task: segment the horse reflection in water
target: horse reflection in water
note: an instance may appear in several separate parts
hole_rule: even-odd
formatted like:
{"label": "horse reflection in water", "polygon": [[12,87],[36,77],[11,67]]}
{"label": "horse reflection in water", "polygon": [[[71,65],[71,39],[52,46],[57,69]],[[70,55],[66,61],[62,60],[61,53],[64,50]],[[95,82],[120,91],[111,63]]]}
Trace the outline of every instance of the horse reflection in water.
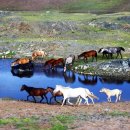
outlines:
{"label": "horse reflection in water", "polygon": [[96,85],[98,80],[97,77],[98,76],[92,76],[84,75],[84,79],[83,79],[79,77],[78,78],[78,79],[81,83],[87,85],[85,84],[90,85]]}
{"label": "horse reflection in water", "polygon": [[16,76],[21,78],[24,77],[29,77],[33,76],[34,69],[33,68],[33,64],[31,63],[26,63],[28,64],[23,64],[22,66],[22,64],[14,66],[11,67],[11,72],[13,76]]}
{"label": "horse reflection in water", "polygon": [[112,77],[113,78],[109,77],[99,77],[100,82],[102,83],[106,83],[111,84],[112,83],[119,84],[123,84],[124,83],[124,79],[119,79]]}
{"label": "horse reflection in water", "polygon": [[76,78],[75,73],[72,71],[66,71],[66,73],[65,71],[63,75],[66,83],[74,83]]}

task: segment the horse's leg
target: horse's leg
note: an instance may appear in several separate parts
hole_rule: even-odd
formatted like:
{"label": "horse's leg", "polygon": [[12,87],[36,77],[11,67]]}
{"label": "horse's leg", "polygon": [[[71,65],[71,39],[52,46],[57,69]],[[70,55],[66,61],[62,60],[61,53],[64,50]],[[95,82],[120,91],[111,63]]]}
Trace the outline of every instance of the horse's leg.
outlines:
{"label": "horse's leg", "polygon": [[117,52],[117,54],[116,58],[118,58],[119,54],[119,52]]}
{"label": "horse's leg", "polygon": [[[51,105],[51,101],[54,97],[53,95],[50,99],[50,103]],[[56,101],[56,100],[55,99],[55,101]]]}
{"label": "horse's leg", "polygon": [[72,105],[74,104],[70,102],[70,98],[68,98],[67,101],[70,105]]}
{"label": "horse's leg", "polygon": [[63,106],[66,100],[65,96],[64,98],[61,106]]}
{"label": "horse's leg", "polygon": [[115,103],[118,101],[119,95],[117,93]]}
{"label": "horse's leg", "polygon": [[93,98],[89,96],[89,97],[91,100],[94,105],[94,103]]}
{"label": "horse's leg", "polygon": [[41,98],[43,99],[40,100],[40,104],[44,98],[42,94]]}
{"label": "horse's leg", "polygon": [[28,100],[28,99],[30,95],[27,96],[27,102]]}
{"label": "horse's leg", "polygon": [[32,96],[34,100],[35,104],[36,102],[36,100],[34,96]]}
{"label": "horse's leg", "polygon": [[120,54],[122,60],[122,55],[120,51],[119,55]]}
{"label": "horse's leg", "polygon": [[89,99],[84,96],[80,96],[84,99],[85,99],[85,104],[86,102],[88,106],[89,105],[88,100]]}
{"label": "horse's leg", "polygon": [[80,96],[79,96],[76,102],[76,105],[79,104]]}
{"label": "horse's leg", "polygon": [[46,98],[47,103],[48,105],[48,97],[47,99],[46,95],[43,96]]}

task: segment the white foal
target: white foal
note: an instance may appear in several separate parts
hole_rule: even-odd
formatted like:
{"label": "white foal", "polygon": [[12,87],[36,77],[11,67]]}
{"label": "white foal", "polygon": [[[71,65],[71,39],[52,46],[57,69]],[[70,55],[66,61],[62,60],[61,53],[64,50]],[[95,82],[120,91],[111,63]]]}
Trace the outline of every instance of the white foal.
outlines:
{"label": "white foal", "polygon": [[103,88],[99,91],[104,93],[108,96],[107,97],[108,102],[111,102],[111,96],[116,96],[116,98],[115,102],[120,101],[122,92],[122,90],[116,89],[111,90],[106,88]]}

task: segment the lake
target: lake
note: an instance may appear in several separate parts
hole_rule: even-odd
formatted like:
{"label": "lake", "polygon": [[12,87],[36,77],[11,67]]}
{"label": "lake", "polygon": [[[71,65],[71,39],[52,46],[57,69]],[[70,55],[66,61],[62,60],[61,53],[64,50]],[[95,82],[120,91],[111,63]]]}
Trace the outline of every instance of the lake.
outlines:
{"label": "lake", "polygon": [[[58,84],[65,86],[69,86],[74,88],[76,87],[80,87],[87,88],[91,91],[97,96],[99,97],[99,100],[94,100],[97,102],[105,102],[107,101],[106,97],[107,98],[105,94],[99,92],[102,87],[108,88],[111,89],[116,89],[114,88],[120,89],[123,91],[121,99],[123,101],[130,101],[130,80],[128,81],[121,80],[112,78],[113,77],[110,78],[95,76],[81,75],[68,71],[65,73],[63,73],[63,68],[58,68],[57,71],[55,71],[44,69],[42,65],[36,65],[34,66],[34,70],[33,72],[25,73],[23,75],[23,72],[19,73],[17,71],[11,72],[11,68],[10,66],[13,59],[0,59],[0,98],[9,98],[19,100],[26,100],[27,96],[28,95],[26,91],[20,91],[22,85],[25,84],[29,86],[36,87],[36,88],[41,87],[46,88],[47,86],[54,87]],[[48,98],[50,98],[51,94],[48,94]],[[115,99],[115,97],[113,97],[112,100],[113,102]],[[31,96],[29,99],[32,100],[33,100]],[[42,101],[45,102],[45,99]]]}

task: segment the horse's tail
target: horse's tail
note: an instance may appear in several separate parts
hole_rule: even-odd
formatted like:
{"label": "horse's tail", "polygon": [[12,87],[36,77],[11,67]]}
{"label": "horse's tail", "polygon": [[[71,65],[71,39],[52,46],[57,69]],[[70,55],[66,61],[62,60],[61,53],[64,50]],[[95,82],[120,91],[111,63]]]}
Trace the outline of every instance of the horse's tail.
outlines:
{"label": "horse's tail", "polygon": [[98,100],[100,99],[96,96],[91,92],[89,92],[91,93],[87,95],[91,97],[92,98],[94,98]]}
{"label": "horse's tail", "polygon": [[124,51],[126,50],[122,47],[120,47],[122,51]]}

